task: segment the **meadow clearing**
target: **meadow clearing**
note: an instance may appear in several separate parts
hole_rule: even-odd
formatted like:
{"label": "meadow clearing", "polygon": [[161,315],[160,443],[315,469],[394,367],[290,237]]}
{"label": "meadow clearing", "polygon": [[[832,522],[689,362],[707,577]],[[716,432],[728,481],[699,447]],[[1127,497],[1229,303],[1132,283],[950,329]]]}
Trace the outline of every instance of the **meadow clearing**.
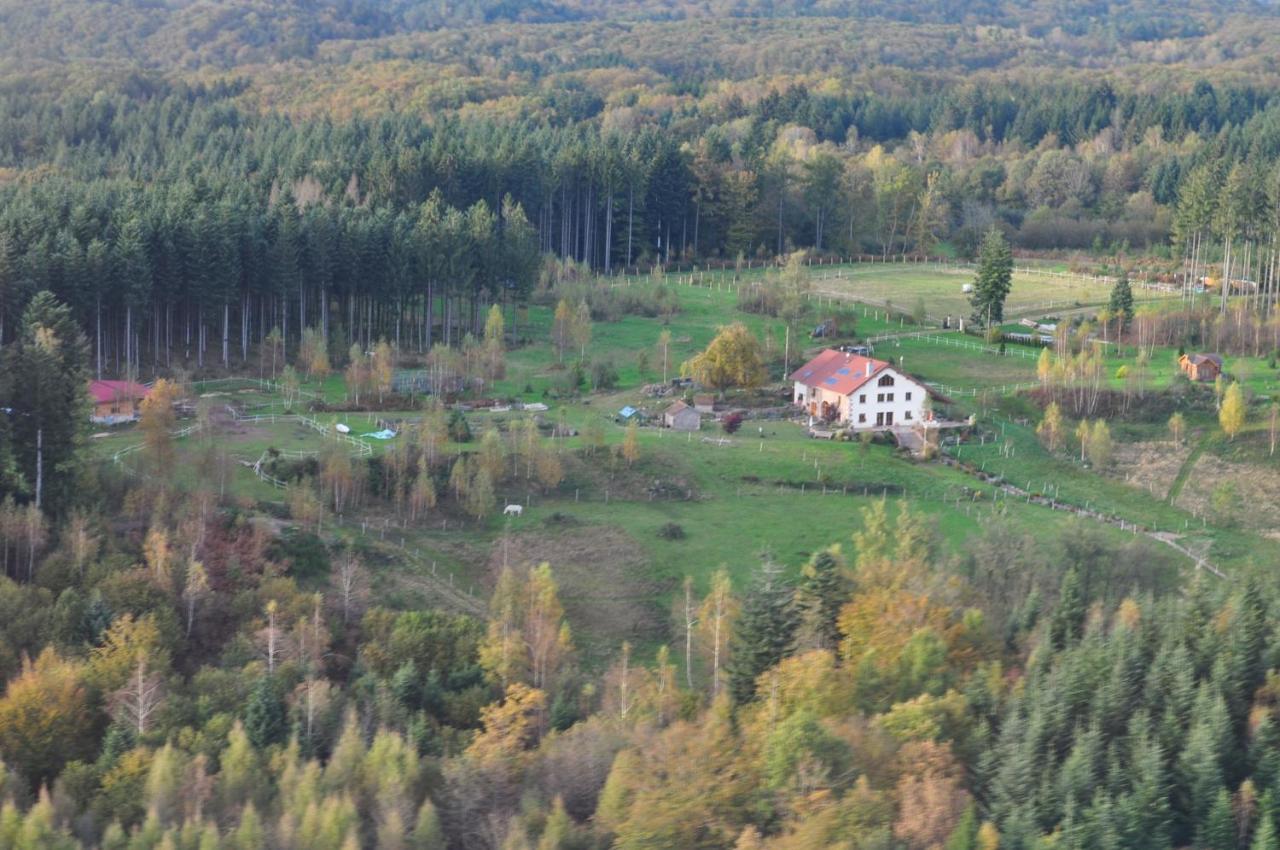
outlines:
{"label": "meadow clearing", "polygon": [[[1114,461],[1105,471],[1088,467],[1072,445],[1050,453],[1035,435],[1040,409],[1022,389],[1035,385],[1038,349],[1014,345],[999,348],[910,319],[910,303],[922,298],[928,314],[960,310],[962,276],[953,271],[864,266],[815,269],[813,321],[839,309],[854,320],[841,339],[879,338],[875,353],[940,389],[952,417],[976,416],[972,438],[945,451],[959,465],[908,458],[888,444],[813,440],[801,423],[785,419],[749,420],[740,432],[728,437],[709,419],[694,435],[639,428],[640,459],[628,466],[612,451],[625,437],[616,411],[629,404],[655,415],[671,401],[642,394],[664,371],[655,343],[662,329],[671,332],[668,378],[731,320],[745,323],[769,351],[774,383],[828,343],[787,331],[779,319],[740,312],[731,274],[700,286],[673,274],[664,281],[680,307],[667,321],[637,314],[595,323],[583,359],[609,362],[617,372],[616,386],[571,396],[561,393],[567,368],[550,344],[551,307],[533,305],[521,323],[525,342],[507,352],[505,376],[486,389],[490,396],[548,405],[546,412],[473,410],[466,417],[476,438],[491,428],[505,434],[531,416],[578,435],[553,438],[564,465],[563,482],[546,492],[513,476],[496,487],[497,511],[479,522],[448,503],[413,523],[384,504],[370,503],[330,519],[324,533],[350,542],[376,564],[376,591],[392,605],[443,603],[480,612],[500,566],[552,562],[572,623],[605,653],[623,639],[654,646],[667,636],[685,575],[703,592],[712,572],[723,565],[741,583],[764,557],[796,571],[813,552],[836,542],[848,546],[866,508],[882,498],[926,515],[949,558],[993,524],[1043,539],[1047,547],[1080,522],[1117,546],[1134,541],[1138,528],[1172,534],[1182,548],[1229,573],[1280,553],[1280,544],[1267,535],[1265,511],[1238,521],[1218,507],[1204,467],[1239,478],[1238,499],[1251,478],[1270,468],[1261,413],[1234,442],[1223,439],[1203,395],[1169,401],[1177,351],[1158,349],[1150,357],[1143,402],[1113,421]],[[248,508],[286,517],[287,492],[255,475],[251,466],[266,455],[340,450],[380,459],[422,418],[422,397],[374,414],[335,411],[305,413],[311,424],[294,419],[312,396],[339,407],[347,393],[340,373],[305,383],[296,410],[288,410],[278,385],[225,381],[196,385],[201,403],[214,411],[231,407],[256,421],[213,415],[208,429],[178,442],[183,478],[192,485],[226,487]],[[1106,292],[1093,283],[1019,275],[1009,305],[1106,300]],[[1264,357],[1230,362],[1260,397],[1273,387],[1275,374]],[[1005,485],[1099,514],[1106,521],[1086,520],[1010,494]],[[94,440],[97,453],[108,461],[139,438],[128,428]],[[1133,351],[1111,347],[1104,371],[1107,387],[1123,389],[1118,367],[1135,363]],[[1172,445],[1164,422],[1173,408],[1186,411],[1188,430],[1180,445]],[[1146,551],[1192,569],[1195,561],[1148,539]],[[592,422],[601,426],[606,450],[592,452],[581,432]],[[840,296],[822,294],[834,272],[847,272]],[[389,425],[402,432],[390,442],[362,436]],[[360,447],[327,433],[335,423],[345,424]],[[445,444],[446,454],[474,453],[475,442]],[[145,475],[141,455],[125,455],[119,463]],[[658,286],[650,277],[612,283],[638,288]],[[520,517],[502,517],[505,503],[524,507]],[[884,299],[907,312],[885,310]]]}

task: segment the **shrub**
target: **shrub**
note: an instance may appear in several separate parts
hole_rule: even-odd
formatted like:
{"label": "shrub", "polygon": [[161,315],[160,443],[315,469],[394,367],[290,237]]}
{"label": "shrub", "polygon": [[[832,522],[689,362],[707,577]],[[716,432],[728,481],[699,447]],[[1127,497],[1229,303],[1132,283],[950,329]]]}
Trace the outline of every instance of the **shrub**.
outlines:
{"label": "shrub", "polygon": [[456,409],[451,411],[447,425],[447,429],[449,437],[453,442],[464,443],[471,441],[472,435],[469,425],[465,417],[460,410]]}
{"label": "shrub", "polygon": [[591,369],[591,380],[594,390],[607,390],[615,388],[618,384],[619,378],[618,371],[610,360],[593,362]]}
{"label": "shrub", "polygon": [[743,413],[735,411],[725,416],[722,421],[721,426],[725,433],[732,435],[739,430],[745,418]]}
{"label": "shrub", "polygon": [[680,524],[672,522],[668,522],[661,527],[658,532],[659,537],[666,540],[683,540],[686,536],[686,532]]}

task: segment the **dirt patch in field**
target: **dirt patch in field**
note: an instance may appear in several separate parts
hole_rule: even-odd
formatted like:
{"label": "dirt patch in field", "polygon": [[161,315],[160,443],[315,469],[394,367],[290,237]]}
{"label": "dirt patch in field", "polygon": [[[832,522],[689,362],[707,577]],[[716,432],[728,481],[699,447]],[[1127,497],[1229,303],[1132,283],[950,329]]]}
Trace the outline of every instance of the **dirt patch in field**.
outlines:
{"label": "dirt patch in field", "polygon": [[1268,531],[1273,530],[1280,522],[1280,477],[1274,468],[1258,464],[1233,463],[1207,453],[1198,459],[1187,480],[1176,503],[1179,507],[1209,518],[1210,522],[1227,520],[1245,528]]}
{"label": "dirt patch in field", "polygon": [[1114,446],[1112,459],[1114,473],[1130,484],[1147,491],[1157,498],[1165,499],[1191,449],[1185,445],[1176,446],[1170,441],[1146,441],[1148,442],[1120,443]]}
{"label": "dirt patch in field", "polygon": [[[648,559],[637,542],[621,530],[605,526],[560,526],[555,532],[531,531],[511,534],[505,542],[505,559],[514,568],[526,570],[543,562],[551,563],[578,651],[588,663],[598,662],[612,654],[624,639],[635,642],[665,639],[668,620],[657,600],[672,589],[653,579]],[[504,541],[499,537],[490,551],[486,581],[491,590],[504,564]]]}

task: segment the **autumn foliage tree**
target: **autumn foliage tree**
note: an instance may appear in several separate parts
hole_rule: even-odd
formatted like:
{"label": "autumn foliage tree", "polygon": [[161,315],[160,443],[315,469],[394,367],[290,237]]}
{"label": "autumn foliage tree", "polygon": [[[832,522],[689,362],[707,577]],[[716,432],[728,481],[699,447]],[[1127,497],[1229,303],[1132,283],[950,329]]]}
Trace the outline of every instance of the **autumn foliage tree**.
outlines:
{"label": "autumn foliage tree", "polygon": [[706,349],[683,364],[682,372],[701,384],[714,388],[722,394],[727,388],[736,387],[750,389],[760,385],[768,376],[759,343],[743,323],[735,323],[721,328]]}
{"label": "autumn foliage tree", "polygon": [[1224,433],[1232,440],[1244,427],[1247,416],[1247,403],[1240,384],[1233,381],[1225,391],[1219,411],[1219,421]]}
{"label": "autumn foliage tree", "polygon": [[163,378],[156,382],[141,404],[139,427],[142,431],[149,458],[162,479],[172,472],[175,456],[172,435],[176,420],[174,406],[179,396],[179,386]]}
{"label": "autumn foliage tree", "polygon": [[504,687],[513,682],[523,682],[541,690],[553,691],[563,669],[572,656],[573,643],[550,565],[543,563],[521,576],[508,567],[500,573],[490,604],[490,619],[485,640],[480,651],[480,663],[490,677]]}
{"label": "autumn foliage tree", "polygon": [[33,661],[25,661],[21,673],[9,683],[0,702],[0,755],[35,787],[54,778],[68,760],[87,757],[92,753],[97,724],[87,690],[81,679],[80,669],[74,662],[64,659],[52,648],[47,648]]}

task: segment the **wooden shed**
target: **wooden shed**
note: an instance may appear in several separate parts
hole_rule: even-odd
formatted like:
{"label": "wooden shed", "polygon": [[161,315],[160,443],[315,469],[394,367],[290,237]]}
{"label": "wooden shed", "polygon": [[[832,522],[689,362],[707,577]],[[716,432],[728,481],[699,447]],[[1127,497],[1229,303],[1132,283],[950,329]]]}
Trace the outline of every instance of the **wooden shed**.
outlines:
{"label": "wooden shed", "polygon": [[677,401],[668,407],[663,413],[663,423],[665,427],[680,431],[696,431],[700,429],[701,416],[696,410],[682,401]]}
{"label": "wooden shed", "polygon": [[1179,365],[1182,370],[1191,380],[1201,382],[1212,382],[1222,373],[1223,359],[1218,354],[1197,353],[1195,354],[1184,354],[1179,359]]}

